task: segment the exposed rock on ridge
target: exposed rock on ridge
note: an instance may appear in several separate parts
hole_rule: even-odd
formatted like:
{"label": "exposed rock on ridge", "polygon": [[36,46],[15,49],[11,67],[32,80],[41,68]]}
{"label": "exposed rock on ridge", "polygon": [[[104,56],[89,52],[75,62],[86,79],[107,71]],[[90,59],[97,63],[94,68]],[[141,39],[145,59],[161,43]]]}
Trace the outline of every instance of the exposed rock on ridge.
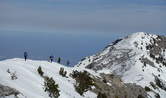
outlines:
{"label": "exposed rock on ridge", "polygon": [[2,97],[6,98],[4,97],[13,95],[17,98],[18,98],[17,95],[21,93],[20,92],[14,89],[9,87],[10,86],[5,86],[0,84],[0,98],[4,98]]}

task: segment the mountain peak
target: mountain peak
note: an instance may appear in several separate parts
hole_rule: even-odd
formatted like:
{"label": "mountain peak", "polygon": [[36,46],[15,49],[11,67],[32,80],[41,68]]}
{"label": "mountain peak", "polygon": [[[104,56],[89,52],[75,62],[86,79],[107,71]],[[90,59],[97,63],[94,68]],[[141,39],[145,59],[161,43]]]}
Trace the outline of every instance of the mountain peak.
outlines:
{"label": "mountain peak", "polygon": [[148,33],[143,32],[137,32],[130,35],[144,35]]}
{"label": "mountain peak", "polygon": [[[166,83],[166,79],[163,77],[166,77],[166,37],[158,35],[149,34],[142,32],[137,32],[122,38],[118,39],[106,47],[105,46],[104,50],[94,55],[87,57],[86,57],[75,66],[76,67],[86,68],[94,70],[103,73],[101,72],[108,73],[115,73],[122,76],[124,80],[124,81],[128,82],[137,83],[143,86],[148,86],[153,84],[148,84],[152,81],[157,84],[155,80],[156,80],[156,76],[165,86],[163,87],[166,88],[166,85],[163,83]],[[162,92],[166,95],[166,91],[162,88],[160,88]],[[154,88],[152,87],[153,90],[157,92]]]}
{"label": "mountain peak", "polygon": [[[164,58],[165,58],[165,53],[166,45],[165,47],[166,41],[166,37],[158,35],[149,34],[142,32],[137,32],[122,38],[120,38],[113,42],[109,45],[104,48],[104,50],[92,56],[86,57],[74,67],[83,67],[90,68],[95,70],[110,69],[114,68],[114,66],[118,65],[133,65],[135,64],[131,64],[125,63],[131,60],[133,63],[142,58],[142,56],[150,56],[150,54],[163,56],[161,57]],[[121,72],[119,72],[123,74],[127,69],[130,69],[131,66],[130,67],[124,70]],[[116,67],[115,69],[120,69]],[[164,52],[164,56],[163,54]]]}

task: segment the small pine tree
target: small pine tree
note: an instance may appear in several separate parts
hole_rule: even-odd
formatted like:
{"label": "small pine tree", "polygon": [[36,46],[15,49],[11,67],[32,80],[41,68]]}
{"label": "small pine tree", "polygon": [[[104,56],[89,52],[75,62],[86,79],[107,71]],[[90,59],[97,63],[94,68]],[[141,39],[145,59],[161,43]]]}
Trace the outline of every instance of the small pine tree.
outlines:
{"label": "small pine tree", "polygon": [[149,46],[146,46],[146,50],[149,50]]}
{"label": "small pine tree", "polygon": [[160,96],[158,93],[156,94],[155,95],[156,98],[160,98]]}
{"label": "small pine tree", "polygon": [[150,57],[153,59],[155,59],[155,54],[154,56],[151,52],[150,55]]}
{"label": "small pine tree", "polygon": [[141,95],[139,95],[138,98],[145,98]]}
{"label": "small pine tree", "polygon": [[160,59],[156,58],[156,63],[159,64],[159,60]]}
{"label": "small pine tree", "polygon": [[12,80],[16,80],[17,78],[16,71],[12,73],[11,74],[11,78]]}
{"label": "small pine tree", "polygon": [[60,90],[58,90],[58,84],[55,84],[55,82],[51,76],[51,78],[47,77],[45,79],[44,86],[44,88],[45,86],[44,91],[49,93],[49,97],[53,98],[57,98],[61,95],[59,94]]}
{"label": "small pine tree", "polygon": [[144,62],[144,66],[146,67],[146,62]]}
{"label": "small pine tree", "polygon": [[166,66],[166,62],[163,62],[163,65]]}
{"label": "small pine tree", "polygon": [[75,87],[76,91],[81,95],[83,95],[83,93],[87,91],[93,84],[94,86],[93,82],[93,79],[89,76],[90,74],[86,71],[83,72],[73,71],[73,74],[70,75],[74,78],[75,78],[76,82]]}
{"label": "small pine tree", "polygon": [[38,75],[39,73],[42,77],[44,73],[42,70],[41,66],[40,65],[37,70],[38,70]]}
{"label": "small pine tree", "polygon": [[148,87],[146,85],[145,87],[145,91],[149,91],[148,92],[152,90]]}
{"label": "small pine tree", "polygon": [[59,73],[61,76],[66,77],[67,71],[64,71],[64,68],[61,67]]}
{"label": "small pine tree", "polygon": [[76,70],[75,70],[69,75],[73,78],[76,78],[79,74],[80,73]]}

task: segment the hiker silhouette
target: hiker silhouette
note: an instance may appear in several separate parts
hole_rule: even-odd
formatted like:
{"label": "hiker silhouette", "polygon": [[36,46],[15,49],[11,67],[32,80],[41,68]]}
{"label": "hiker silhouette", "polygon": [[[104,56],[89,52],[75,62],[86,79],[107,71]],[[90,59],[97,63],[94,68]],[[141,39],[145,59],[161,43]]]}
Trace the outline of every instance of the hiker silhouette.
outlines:
{"label": "hiker silhouette", "polygon": [[26,62],[26,60],[28,55],[27,52],[24,52],[24,58]]}

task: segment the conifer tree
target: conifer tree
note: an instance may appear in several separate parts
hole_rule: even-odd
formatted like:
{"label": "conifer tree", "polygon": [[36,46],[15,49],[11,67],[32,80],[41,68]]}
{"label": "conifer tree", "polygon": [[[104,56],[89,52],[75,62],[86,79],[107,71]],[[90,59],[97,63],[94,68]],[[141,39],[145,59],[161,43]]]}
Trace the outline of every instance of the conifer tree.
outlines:
{"label": "conifer tree", "polygon": [[44,91],[49,93],[49,97],[53,98],[57,98],[61,95],[59,94],[60,90],[58,88],[58,84],[55,84],[55,82],[51,76],[51,78],[47,77],[45,78],[44,87],[45,87]]}

